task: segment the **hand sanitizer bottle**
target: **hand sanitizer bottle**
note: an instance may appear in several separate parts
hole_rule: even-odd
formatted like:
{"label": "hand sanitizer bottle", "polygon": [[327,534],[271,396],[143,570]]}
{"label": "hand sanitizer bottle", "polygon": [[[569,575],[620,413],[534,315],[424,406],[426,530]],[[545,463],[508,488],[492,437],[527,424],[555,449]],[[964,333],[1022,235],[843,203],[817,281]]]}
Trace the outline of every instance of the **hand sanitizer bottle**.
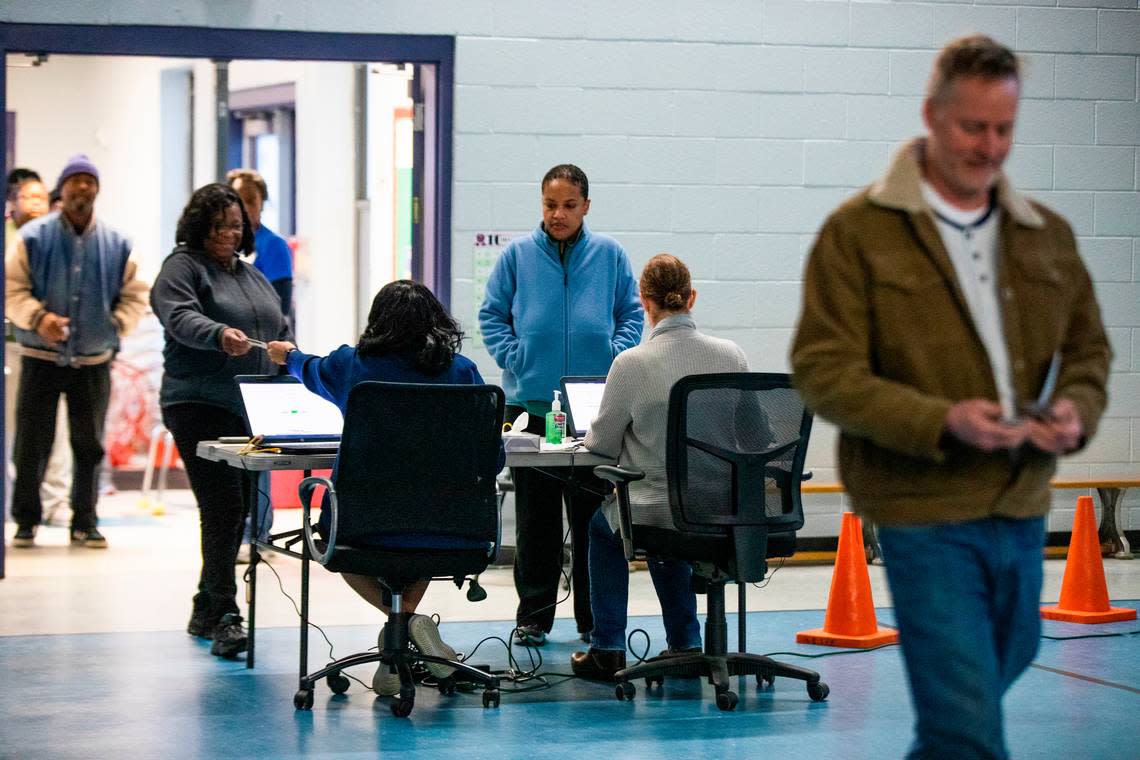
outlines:
{"label": "hand sanitizer bottle", "polygon": [[554,398],[552,404],[551,411],[546,414],[545,423],[545,439],[547,443],[554,444],[560,444],[565,436],[566,424],[566,414],[561,411],[560,390],[553,391]]}

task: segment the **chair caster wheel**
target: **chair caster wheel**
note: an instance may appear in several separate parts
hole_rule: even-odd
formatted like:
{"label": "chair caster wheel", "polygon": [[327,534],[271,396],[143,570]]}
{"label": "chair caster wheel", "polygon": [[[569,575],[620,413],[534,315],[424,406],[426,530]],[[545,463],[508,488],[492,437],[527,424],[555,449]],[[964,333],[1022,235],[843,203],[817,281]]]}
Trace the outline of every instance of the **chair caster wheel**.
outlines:
{"label": "chair caster wheel", "polygon": [[437,687],[439,692],[444,695],[450,695],[455,693],[456,689],[456,683],[453,676],[438,681]]}
{"label": "chair caster wheel", "polygon": [[664,681],[664,677],[659,675],[655,676],[649,676],[645,678],[645,685],[647,690],[652,688],[655,684],[660,687],[663,687]]}
{"label": "chair caster wheel", "polygon": [[301,689],[296,692],[293,699],[295,709],[300,710],[311,710],[314,702],[314,695],[312,689]]}
{"label": "chair caster wheel", "polygon": [[735,709],[738,703],[738,697],[736,693],[728,690],[716,693],[716,704],[718,708],[723,711],[731,711]]}
{"label": "chair caster wheel", "polygon": [[615,688],[615,696],[618,701],[632,701],[634,698],[636,693],[636,689],[633,683],[629,681],[621,681]]}
{"label": "chair caster wheel", "polygon": [[765,674],[756,674],[756,681],[758,688],[763,689],[774,687],[775,682],[775,678],[773,675]]}
{"label": "chair caster wheel", "polygon": [[409,716],[413,709],[414,705],[414,700],[396,696],[390,704],[390,709],[394,716],[404,718]]}
{"label": "chair caster wheel", "polygon": [[810,699],[815,702],[822,702],[829,696],[829,686],[825,683],[821,681],[820,682],[807,684],[807,689]]}
{"label": "chair caster wheel", "polygon": [[350,688],[351,682],[349,678],[340,673],[331,673],[326,677],[326,682],[330,690],[335,694],[344,694]]}
{"label": "chair caster wheel", "polygon": [[484,708],[488,708],[493,707],[498,708],[500,704],[500,693],[498,689],[486,689],[483,693],[482,699]]}

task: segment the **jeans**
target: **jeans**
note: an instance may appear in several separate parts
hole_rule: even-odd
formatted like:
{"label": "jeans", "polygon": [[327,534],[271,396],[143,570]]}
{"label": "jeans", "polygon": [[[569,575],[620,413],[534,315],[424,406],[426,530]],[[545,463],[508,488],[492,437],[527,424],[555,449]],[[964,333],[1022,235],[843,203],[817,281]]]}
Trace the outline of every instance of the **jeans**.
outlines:
{"label": "jeans", "polygon": [[996,517],[962,523],[878,528],[916,717],[915,736],[908,758],[1008,758],[1003,729],[1001,699],[1009,687],[1033,660],[1039,644],[1044,518],[1014,519]]}
{"label": "jeans", "polygon": [[[267,470],[256,474],[258,486],[257,511],[258,539],[262,541],[267,541],[270,535],[273,522],[273,510],[270,495],[270,474]],[[251,519],[247,516],[243,529],[242,544],[250,544],[250,537]]]}
{"label": "jeans", "polygon": [[[610,529],[603,510],[598,508],[589,524],[589,541],[590,598],[594,621],[590,648],[604,650],[625,650],[629,577],[629,570],[620,536]],[[700,626],[696,616],[696,597],[691,588],[692,569],[688,562],[672,559],[661,560],[650,558],[647,564],[661,606],[668,647],[675,650],[701,647]]]}
{"label": "jeans", "polygon": [[245,434],[246,428],[242,418],[218,407],[195,403],[186,403],[163,408],[164,423],[172,435],[182,460],[199,509],[202,565],[198,587],[193,603],[194,614],[204,619],[208,626],[215,625],[225,613],[238,612],[234,564],[247,511],[248,490],[242,472],[221,462],[212,462],[198,457],[195,452],[198,441]]}
{"label": "jeans", "polygon": [[73,456],[71,490],[72,530],[89,530],[97,526],[96,510],[98,470],[104,454],[102,440],[110,393],[110,362],[91,366],[69,367],[30,357],[22,357],[16,413],[16,431],[13,454],[16,476],[13,486],[12,517],[20,527],[39,525],[43,516],[41,486],[49,460],[55,436],[57,410],[61,393],[67,397],[69,435]]}

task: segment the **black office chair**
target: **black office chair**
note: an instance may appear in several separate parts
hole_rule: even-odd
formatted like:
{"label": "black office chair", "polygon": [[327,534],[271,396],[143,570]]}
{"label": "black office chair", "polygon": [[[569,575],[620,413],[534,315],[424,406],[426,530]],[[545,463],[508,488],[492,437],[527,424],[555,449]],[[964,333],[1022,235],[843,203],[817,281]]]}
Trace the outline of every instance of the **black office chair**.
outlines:
{"label": "black office chair", "polygon": [[647,687],[664,682],[664,676],[706,677],[714,686],[719,709],[734,710],[739,697],[728,688],[730,676],[755,675],[760,686],[782,676],[805,681],[810,699],[822,702],[830,692],[818,673],[759,655],[727,652],[726,582],[749,583],[764,579],[768,558],[791,556],[795,550],[795,531],[803,525],[800,485],[812,420],[787,374],[727,373],[687,376],[674,384],[669,398],[666,461],[670,510],[631,515],[628,484],[645,476],[640,471],[608,465],[595,468],[594,473],[616,485],[625,553],[631,560],[638,549],[653,557],[683,559],[692,563],[694,589],[708,595],[704,653],[652,658],[616,673],[618,699],[631,700],[637,692],[631,680],[644,677]]}
{"label": "black office chair", "polygon": [[[422,579],[450,579],[460,587],[466,578],[484,571],[498,547],[500,524],[496,487],[504,397],[502,389],[487,385],[436,385],[363,382],[352,388],[347,407],[335,483],[320,477],[305,478],[300,487],[306,548],[314,559],[331,571],[377,577],[391,595],[391,610],[386,626],[383,650],[344,657],[301,679],[294,703],[297,709],[311,709],[314,684],[323,678],[337,695],[349,689],[349,679],[340,672],[346,668],[372,662],[384,662],[400,675],[401,689],[390,705],[395,716],[406,717],[414,707],[415,689],[411,666],[416,661],[446,664],[456,671],[438,684],[441,692],[452,693],[457,679],[484,684],[483,707],[499,706],[499,678],[474,667],[409,649],[408,614],[401,610],[401,598],[409,584]],[[319,484],[329,489],[324,509],[329,511],[328,534],[320,537],[310,519],[312,493]]]}

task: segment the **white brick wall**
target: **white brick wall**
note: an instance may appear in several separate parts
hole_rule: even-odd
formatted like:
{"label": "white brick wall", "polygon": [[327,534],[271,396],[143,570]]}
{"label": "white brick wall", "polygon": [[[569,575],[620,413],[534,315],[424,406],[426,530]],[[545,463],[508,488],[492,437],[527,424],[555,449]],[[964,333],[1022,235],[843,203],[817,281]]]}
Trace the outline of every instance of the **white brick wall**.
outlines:
{"label": "white brick wall", "polygon": [[[1027,64],[1015,147],[1008,168],[1016,183],[1069,217],[1080,240],[1116,349],[1109,415],[1092,447],[1061,466],[1068,475],[1140,473],[1140,100],[1140,11],[1135,0],[994,0],[886,3],[839,0],[710,0],[701,3],[589,0],[572,5],[526,0],[444,0],[432,3],[362,0],[315,5],[307,0],[257,4],[238,16],[210,2],[182,0],[161,4],[108,0],[100,3],[10,3],[0,6],[0,21],[52,23],[184,24],[329,31],[456,35],[453,227],[453,307],[468,329],[474,312],[470,240],[476,230],[530,230],[539,218],[538,179],[551,164],[570,160],[584,166],[592,181],[591,225],[623,240],[636,267],[660,250],[672,250],[689,262],[699,283],[698,319],[713,332],[740,341],[757,369],[783,370],[798,311],[799,283],[806,251],[825,215],[850,192],[877,177],[896,143],[922,130],[919,108],[935,49],[954,35],[981,30],[1015,47]],[[819,422],[808,461],[820,480],[835,479],[833,429]],[[841,497],[810,499],[808,532],[833,532]],[[1056,497],[1055,530],[1071,519],[1072,493]],[[1140,528],[1140,493],[1129,495],[1129,527]],[[489,379],[499,374],[483,351],[471,352]]]}

